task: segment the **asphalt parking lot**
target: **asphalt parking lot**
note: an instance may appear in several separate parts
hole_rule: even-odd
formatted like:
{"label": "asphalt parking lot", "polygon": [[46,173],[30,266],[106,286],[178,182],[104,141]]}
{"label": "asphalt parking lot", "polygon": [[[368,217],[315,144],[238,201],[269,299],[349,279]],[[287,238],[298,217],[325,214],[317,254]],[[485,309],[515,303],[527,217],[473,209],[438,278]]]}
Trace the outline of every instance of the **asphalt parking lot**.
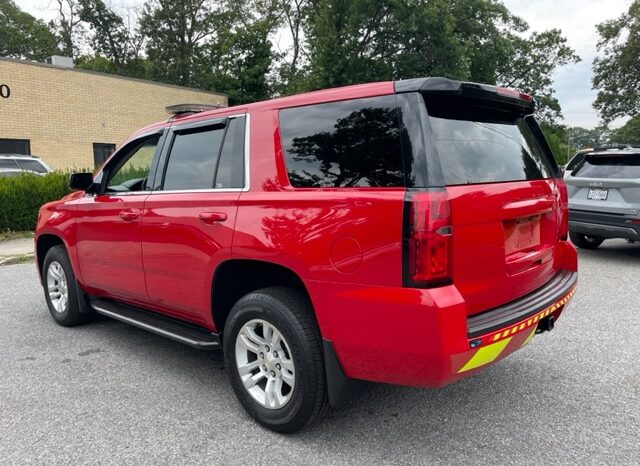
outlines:
{"label": "asphalt parking lot", "polygon": [[220,352],[202,352],[105,318],[73,330],[57,326],[49,316],[33,264],[0,267],[0,464],[100,463],[105,464],[337,464],[528,463],[640,464],[640,245],[608,240],[597,251],[580,251],[580,281],[578,293],[552,333],[537,336],[530,345],[477,376],[439,390],[423,390],[377,384],[343,410],[333,412],[315,427],[293,436],[278,435],[255,425],[238,405],[229,386]]}

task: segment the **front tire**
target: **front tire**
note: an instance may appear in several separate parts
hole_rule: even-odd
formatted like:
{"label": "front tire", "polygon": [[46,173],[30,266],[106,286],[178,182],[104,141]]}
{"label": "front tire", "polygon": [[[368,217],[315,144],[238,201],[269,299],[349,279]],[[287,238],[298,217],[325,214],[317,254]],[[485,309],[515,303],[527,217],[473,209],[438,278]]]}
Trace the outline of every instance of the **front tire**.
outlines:
{"label": "front tire", "polygon": [[81,304],[79,300],[78,286],[66,250],[62,244],[51,248],[47,253],[44,260],[42,272],[44,293],[48,308],[53,318],[61,326],[75,326],[85,322],[91,317],[91,313],[81,312]]}
{"label": "front tire", "polygon": [[581,248],[588,249],[595,249],[599,247],[603,242],[606,239],[598,236],[592,236],[574,232],[570,232],[569,235],[572,243]]}
{"label": "front tire", "polygon": [[250,293],[239,300],[230,312],[224,331],[224,354],[232,387],[237,397],[249,415],[268,428],[281,433],[292,433],[320,418],[328,406],[321,337],[308,298],[296,289],[283,287],[271,287]]}

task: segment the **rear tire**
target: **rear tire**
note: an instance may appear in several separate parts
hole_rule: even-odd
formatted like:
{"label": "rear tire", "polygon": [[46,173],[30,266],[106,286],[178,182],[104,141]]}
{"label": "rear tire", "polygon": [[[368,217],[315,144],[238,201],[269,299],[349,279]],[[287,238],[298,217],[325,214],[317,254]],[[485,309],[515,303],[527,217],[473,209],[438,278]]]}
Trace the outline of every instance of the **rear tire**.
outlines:
{"label": "rear tire", "polygon": [[42,272],[43,288],[48,308],[53,318],[61,326],[75,326],[90,320],[93,314],[81,311],[81,304],[78,298],[82,291],[78,287],[66,250],[62,244],[51,248],[47,253],[44,260]]}
{"label": "rear tire", "polygon": [[296,289],[284,287],[270,287],[247,294],[236,303],[231,311],[224,329],[224,355],[232,387],[238,399],[248,414],[259,423],[272,430],[283,433],[291,433],[299,430],[320,418],[326,410],[328,404],[321,336],[315,320],[312,307],[307,297]]}
{"label": "rear tire", "polygon": [[598,236],[592,236],[579,233],[570,232],[569,235],[572,243],[581,248],[588,249],[597,249],[602,243],[606,239]]}

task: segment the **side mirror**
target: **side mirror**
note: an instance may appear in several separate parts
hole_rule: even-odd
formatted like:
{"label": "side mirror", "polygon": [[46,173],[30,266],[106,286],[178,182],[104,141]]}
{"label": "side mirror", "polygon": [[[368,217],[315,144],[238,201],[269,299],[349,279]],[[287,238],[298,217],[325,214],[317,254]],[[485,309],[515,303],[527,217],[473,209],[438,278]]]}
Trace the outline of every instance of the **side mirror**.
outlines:
{"label": "side mirror", "polygon": [[78,191],[86,191],[92,186],[94,182],[92,173],[74,173],[70,175],[68,186],[71,190]]}

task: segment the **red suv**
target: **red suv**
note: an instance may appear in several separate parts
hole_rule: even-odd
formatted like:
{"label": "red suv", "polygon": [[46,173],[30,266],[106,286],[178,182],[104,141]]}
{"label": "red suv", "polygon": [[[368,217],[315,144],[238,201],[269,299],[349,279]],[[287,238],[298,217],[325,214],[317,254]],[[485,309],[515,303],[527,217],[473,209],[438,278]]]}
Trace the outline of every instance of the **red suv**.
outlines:
{"label": "red suv", "polygon": [[84,322],[96,312],[205,350],[222,347],[234,391],[247,412],[260,423],[280,432],[293,432],[321,416],[327,405],[340,406],[363,380],[426,387],[440,387],[474,373],[527,344],[536,333],[551,329],[574,292],[577,278],[577,252],[567,240],[567,194],[561,173],[535,120],[532,97],[510,90],[438,77],[344,87],[229,108],[198,112],[188,106],[168,120],[137,131],[96,174],[72,174],[69,185],[77,192],[41,207],[36,234],[37,261],[50,313],[59,324],[69,326]]}

